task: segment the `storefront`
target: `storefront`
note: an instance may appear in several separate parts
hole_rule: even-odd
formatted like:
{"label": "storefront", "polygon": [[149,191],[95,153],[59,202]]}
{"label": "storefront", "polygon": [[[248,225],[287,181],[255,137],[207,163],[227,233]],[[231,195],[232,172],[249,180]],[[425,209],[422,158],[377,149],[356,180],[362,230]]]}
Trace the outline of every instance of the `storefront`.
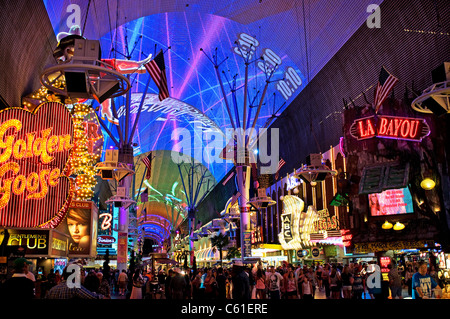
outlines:
{"label": "storefront", "polygon": [[62,270],[67,265],[68,259],[69,236],[54,229],[49,230],[45,229],[27,228],[5,228],[0,231],[2,235],[0,237],[0,244],[2,255],[0,259],[1,275],[8,277],[12,276],[14,260],[20,257],[24,257],[32,262],[29,269],[35,276],[38,281],[41,275],[48,275],[51,269],[59,270],[62,275]]}

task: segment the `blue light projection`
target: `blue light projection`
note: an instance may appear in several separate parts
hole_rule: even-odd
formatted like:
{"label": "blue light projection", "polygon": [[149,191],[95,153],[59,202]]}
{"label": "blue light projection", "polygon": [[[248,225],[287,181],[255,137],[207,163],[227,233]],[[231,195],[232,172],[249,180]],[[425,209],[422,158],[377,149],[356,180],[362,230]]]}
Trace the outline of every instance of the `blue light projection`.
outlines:
{"label": "blue light projection", "polygon": [[[367,6],[372,3],[381,3],[381,0],[319,0],[259,2],[251,0],[223,1],[196,1],[185,3],[169,0],[148,2],[137,2],[70,0],[43,0],[55,33],[68,31],[71,25],[79,23],[87,39],[100,39],[103,58],[131,59],[139,62],[150,54],[155,55],[160,49],[164,50],[165,65],[171,99],[164,103],[155,103],[154,95],[158,93],[155,83],[150,83],[143,113],[139,120],[137,133],[134,137],[135,155],[155,150],[170,150],[175,146],[170,134],[177,128],[187,128],[201,143],[193,147],[204,149],[207,143],[202,135],[209,130],[220,130],[224,132],[231,124],[218,83],[214,67],[209,58],[216,54],[219,62],[226,59],[220,67],[230,105],[238,105],[232,113],[242,117],[244,70],[243,57],[251,57],[248,99],[251,106],[255,105],[261,96],[266,76],[265,72],[275,69],[260,115],[256,128],[266,126],[289,105],[307,84],[365,21],[368,17]],[[133,101],[140,101],[149,74],[131,74]],[[205,163],[204,158],[198,158],[195,153],[194,157],[208,167],[218,182],[232,166],[231,162]],[[125,98],[120,97],[114,102],[118,109],[124,105]],[[170,109],[178,102],[182,105],[177,112]],[[104,149],[112,145],[110,139],[106,137]],[[233,101],[231,92],[235,88],[237,99]],[[108,123],[110,131],[116,133],[112,123]],[[257,112],[252,106],[249,112]],[[210,125],[204,126],[210,120]]]}
{"label": "blue light projection", "polygon": [[[192,138],[201,143],[193,143],[191,155],[208,167],[217,180],[221,179],[231,167],[231,164],[220,160],[211,163],[195,156],[203,152],[195,152],[197,148],[204,149],[208,143],[204,134],[208,132],[222,132],[231,127],[229,116],[226,111],[214,67],[209,58],[217,53],[218,60],[225,60],[220,69],[226,71],[222,75],[230,105],[236,104],[235,115],[242,117],[243,108],[244,62],[242,56],[247,56],[254,61],[249,68],[249,99],[251,107],[249,112],[256,112],[255,107],[261,96],[267,73],[276,68],[273,78],[279,80],[271,85],[271,94],[266,95],[265,104],[261,111],[257,127],[263,127],[275,112],[281,113],[280,107],[286,100],[290,101],[299,90],[304,80],[303,75],[287,56],[275,47],[267,47],[256,39],[248,28],[226,18],[210,15],[200,17],[188,16],[184,13],[174,12],[143,17],[121,26],[100,38],[105,58],[123,58],[127,56],[137,61],[143,60],[150,54],[155,55],[156,50],[165,49],[165,61],[169,90],[171,98],[160,102],[157,97],[157,85],[151,85],[145,99],[138,126],[138,132],[134,139],[136,155],[154,150],[172,150],[178,141],[172,139],[171,133],[177,128],[189,129]],[[148,74],[137,74],[130,78],[134,84],[133,88],[131,110],[137,110],[148,78]],[[125,97],[118,97],[115,102],[120,122],[124,120]],[[231,92],[234,88],[237,92],[235,102]],[[265,60],[258,59],[261,55]]]}

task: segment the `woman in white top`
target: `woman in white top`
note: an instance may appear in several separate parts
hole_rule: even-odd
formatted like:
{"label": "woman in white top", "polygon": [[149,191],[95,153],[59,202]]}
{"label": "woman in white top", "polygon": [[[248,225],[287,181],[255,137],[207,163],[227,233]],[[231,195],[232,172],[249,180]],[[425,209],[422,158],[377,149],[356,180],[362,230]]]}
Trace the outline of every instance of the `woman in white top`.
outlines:
{"label": "woman in white top", "polygon": [[310,282],[306,276],[304,276],[302,284],[302,298],[305,299],[313,299],[313,289],[311,281]]}

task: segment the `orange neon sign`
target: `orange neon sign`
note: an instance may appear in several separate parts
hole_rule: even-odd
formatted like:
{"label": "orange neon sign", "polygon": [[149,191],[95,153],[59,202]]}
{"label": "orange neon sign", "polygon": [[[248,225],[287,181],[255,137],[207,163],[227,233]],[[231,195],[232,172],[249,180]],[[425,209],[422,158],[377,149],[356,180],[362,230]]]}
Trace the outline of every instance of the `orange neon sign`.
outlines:
{"label": "orange neon sign", "polygon": [[72,117],[67,109],[60,103],[53,102],[41,104],[34,113],[21,108],[12,108],[0,112],[0,225],[12,227],[34,227],[41,226],[54,219],[69,197],[71,183],[65,175],[65,167],[70,155],[70,151],[72,147],[73,131]]}

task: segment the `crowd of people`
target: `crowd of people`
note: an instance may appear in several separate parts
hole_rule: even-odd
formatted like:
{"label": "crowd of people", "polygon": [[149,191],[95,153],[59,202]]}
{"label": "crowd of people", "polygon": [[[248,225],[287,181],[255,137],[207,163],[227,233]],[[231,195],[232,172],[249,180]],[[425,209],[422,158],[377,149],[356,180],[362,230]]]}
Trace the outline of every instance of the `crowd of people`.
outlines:
{"label": "crowd of people", "polygon": [[426,263],[415,263],[399,266],[391,262],[387,275],[388,281],[381,281],[382,286],[379,290],[367,284],[369,276],[375,271],[375,264],[353,263],[345,265],[334,263],[303,265],[284,264],[277,267],[270,266],[265,267],[261,264],[246,265],[236,262],[230,267],[217,266],[194,269],[174,267],[153,270],[143,267],[119,271],[111,269],[88,269],[80,268],[79,279],[80,287],[74,287],[68,284],[69,277],[72,273],[65,268],[62,274],[52,271],[46,276],[40,275],[38,293],[36,289],[36,278],[28,269],[29,262],[22,257],[15,261],[13,277],[0,284],[1,296],[6,298],[13,295],[28,298],[66,299],[73,298],[108,299],[112,298],[135,299],[168,299],[221,300],[230,299],[239,300],[262,299],[316,299],[317,293],[324,299],[353,299],[402,298],[406,294],[414,299],[431,297],[431,291],[425,291],[420,281],[431,282],[430,289],[440,288],[441,283],[438,277],[438,272],[434,266],[428,268]]}

